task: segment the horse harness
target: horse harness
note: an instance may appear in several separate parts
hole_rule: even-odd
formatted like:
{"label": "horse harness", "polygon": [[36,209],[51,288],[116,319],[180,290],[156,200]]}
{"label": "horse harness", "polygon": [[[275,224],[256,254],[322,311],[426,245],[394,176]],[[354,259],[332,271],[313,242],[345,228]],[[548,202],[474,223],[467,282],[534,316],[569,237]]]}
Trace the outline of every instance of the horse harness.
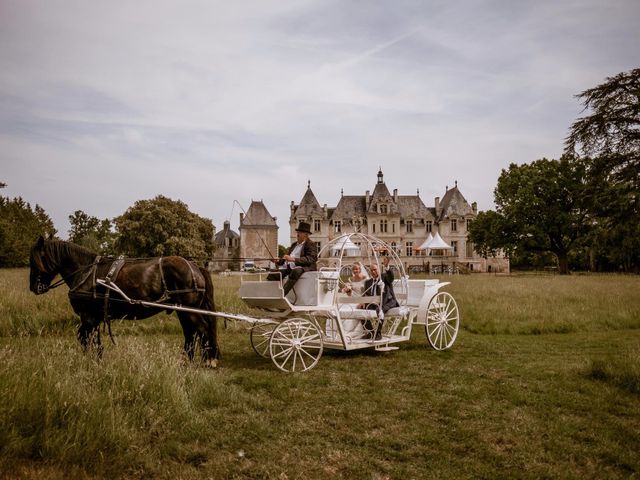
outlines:
{"label": "horse harness", "polygon": [[[110,317],[108,311],[109,301],[123,301],[123,300],[110,298],[111,291],[108,287],[103,295],[97,291],[97,267],[104,259],[99,254],[91,264],[82,267],[68,276],[72,276],[84,269],[87,269],[78,282],[69,289],[69,297],[85,297],[90,294],[95,300],[102,296],[103,300],[103,320],[108,328],[109,335],[113,342],[113,337],[111,331]],[[185,261],[191,273],[192,287],[188,288],[171,290],[168,288],[163,267],[163,257],[159,257],[157,264],[162,287],[162,296],[154,303],[162,303],[172,298],[173,296],[184,293],[200,293],[205,292],[206,288],[200,288],[197,284],[196,273],[191,262]],[[119,274],[121,270],[126,263],[127,259],[121,256],[113,261],[104,279],[105,284],[116,283]],[[90,287],[90,293],[79,289],[91,278]],[[50,288],[54,288],[64,281],[64,277],[55,285]]]}

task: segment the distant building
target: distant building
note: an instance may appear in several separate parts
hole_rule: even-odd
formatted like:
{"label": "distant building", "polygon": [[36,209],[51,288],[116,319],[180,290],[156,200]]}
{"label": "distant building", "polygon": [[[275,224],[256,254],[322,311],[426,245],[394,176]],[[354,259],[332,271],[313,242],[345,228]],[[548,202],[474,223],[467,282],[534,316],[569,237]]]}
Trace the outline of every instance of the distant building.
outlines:
{"label": "distant building", "polygon": [[224,222],[223,230],[215,234],[214,239],[214,259],[210,264],[210,269],[215,271],[234,270],[239,270],[238,259],[240,255],[240,238],[239,234],[231,230],[229,220]]}
{"label": "distant building", "polygon": [[[277,218],[271,215],[262,201],[253,201],[245,214],[240,213],[240,253],[239,257],[243,259],[254,259],[256,266],[266,268],[268,267],[270,258],[274,258],[278,256],[278,233]],[[241,261],[238,261],[239,268]]]}
{"label": "distant building", "polygon": [[[432,207],[426,207],[419,195],[399,195],[396,188],[392,193],[387,189],[381,169],[377,175],[377,182],[371,194],[367,189],[364,195],[342,195],[336,207],[321,206],[311,189],[309,181],[306,191],[298,204],[291,202],[289,219],[291,242],[296,240],[295,229],[299,221],[307,221],[312,227],[312,239],[320,249],[332,239],[345,233],[361,232],[371,234],[385,241],[397,252],[407,271],[431,270],[436,272],[441,270],[509,272],[509,260],[503,257],[484,259],[475,252],[472,243],[467,240],[468,227],[477,215],[477,206],[475,202],[470,205],[459,190],[456,182],[455,187],[447,190],[441,201],[437,196]],[[418,251],[429,235],[438,233],[452,250]]]}

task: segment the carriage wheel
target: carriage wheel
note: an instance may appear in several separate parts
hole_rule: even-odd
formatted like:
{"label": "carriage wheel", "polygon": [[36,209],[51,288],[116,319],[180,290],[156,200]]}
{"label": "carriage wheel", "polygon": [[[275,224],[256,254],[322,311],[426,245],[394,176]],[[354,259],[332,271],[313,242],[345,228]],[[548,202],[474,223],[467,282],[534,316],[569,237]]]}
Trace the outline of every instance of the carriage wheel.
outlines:
{"label": "carriage wheel", "polygon": [[459,327],[459,312],[457,304],[452,295],[447,292],[439,292],[432,298],[428,307],[425,329],[428,340],[431,346],[437,350],[443,350],[452,346],[456,339]]}
{"label": "carriage wheel", "polygon": [[258,355],[264,358],[269,358],[269,341],[276,324],[272,323],[258,323],[251,328],[250,335],[251,346]]}
{"label": "carriage wheel", "polygon": [[298,318],[292,318],[284,321],[275,327],[269,341],[269,350],[272,361],[280,370],[287,372],[301,372],[309,370],[315,366],[321,357],[323,349],[322,336],[316,323],[306,319]]}

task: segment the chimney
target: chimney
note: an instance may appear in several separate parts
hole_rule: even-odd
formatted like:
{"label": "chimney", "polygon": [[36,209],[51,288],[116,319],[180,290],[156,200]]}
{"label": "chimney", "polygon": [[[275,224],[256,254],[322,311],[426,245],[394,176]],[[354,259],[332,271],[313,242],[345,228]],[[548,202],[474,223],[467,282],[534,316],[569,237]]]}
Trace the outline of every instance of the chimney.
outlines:
{"label": "chimney", "polygon": [[396,197],[398,197],[397,192],[398,194],[398,190],[396,189],[394,189],[393,192],[393,198],[395,203],[397,203],[398,198]]}
{"label": "chimney", "polygon": [[435,197],[434,204],[435,206],[436,216],[438,216],[440,212],[439,213],[440,207],[440,197]]}
{"label": "chimney", "polygon": [[240,220],[240,226],[242,226],[243,221],[244,217],[244,213],[240,212],[239,216]]}
{"label": "chimney", "polygon": [[370,197],[370,192],[368,189],[365,193],[365,204],[367,211],[369,207]]}
{"label": "chimney", "polygon": [[478,211],[477,213],[477,202],[473,202],[472,205],[472,209],[474,214],[477,215]]}
{"label": "chimney", "polygon": [[293,200],[292,199],[290,206],[291,213],[292,215],[295,210],[295,205]]}
{"label": "chimney", "polygon": [[326,202],[323,206],[323,210],[324,218],[327,219],[328,215],[327,209],[327,205]]}

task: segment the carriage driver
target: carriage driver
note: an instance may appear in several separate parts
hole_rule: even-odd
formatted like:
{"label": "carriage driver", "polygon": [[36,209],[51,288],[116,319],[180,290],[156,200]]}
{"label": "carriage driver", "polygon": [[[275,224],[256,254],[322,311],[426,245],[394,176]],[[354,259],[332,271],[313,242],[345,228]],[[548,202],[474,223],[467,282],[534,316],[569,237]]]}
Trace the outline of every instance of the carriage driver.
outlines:
{"label": "carriage driver", "polygon": [[317,268],[316,264],[318,252],[315,243],[309,239],[311,233],[310,224],[305,222],[300,222],[296,231],[298,241],[293,243],[286,254],[282,258],[273,260],[279,267],[280,274],[274,273],[269,274],[267,280],[279,280],[281,275],[283,279],[288,276],[286,283],[283,285],[284,295],[288,293],[303,273],[307,271],[315,271]]}

